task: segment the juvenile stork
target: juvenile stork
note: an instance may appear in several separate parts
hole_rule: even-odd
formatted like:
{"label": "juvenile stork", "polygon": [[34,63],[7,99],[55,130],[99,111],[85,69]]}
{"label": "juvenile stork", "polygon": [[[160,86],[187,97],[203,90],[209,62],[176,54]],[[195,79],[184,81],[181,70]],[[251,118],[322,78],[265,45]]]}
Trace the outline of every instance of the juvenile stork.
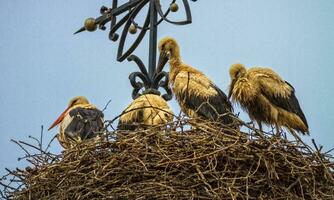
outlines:
{"label": "juvenile stork", "polygon": [[225,125],[233,124],[234,119],[227,114],[233,112],[233,109],[227,97],[208,77],[198,70],[182,62],[180,55],[180,49],[178,44],[174,38],[166,37],[160,40],[158,47],[160,52],[158,67],[160,68],[166,64],[169,59],[170,70],[169,73],[169,82],[182,111],[190,117],[206,119],[212,121],[217,121]]}
{"label": "juvenile stork", "polygon": [[269,68],[254,67],[247,70],[242,64],[233,64],[229,71],[231,79],[230,91],[228,96],[240,104],[243,109],[247,111],[252,120],[256,120],[259,125],[259,127],[262,131],[262,122],[269,125],[271,124],[275,124],[277,133],[278,135],[281,127],[286,127],[290,132],[297,131],[303,134],[308,134],[308,126],[307,121],[301,109],[298,101],[295,95],[295,90],[292,85],[282,79],[279,75]]}
{"label": "juvenile stork", "polygon": [[173,117],[174,115],[172,111],[165,100],[161,96],[152,94],[145,94],[147,95],[142,95],[137,98],[124,110],[122,115],[119,120],[118,129],[125,130],[134,130],[138,127],[144,127],[165,124],[173,121]]}
{"label": "juvenile stork", "polygon": [[94,105],[90,104],[86,97],[81,96],[77,96],[70,100],[68,106],[65,110],[56,120],[50,127],[48,130],[50,130],[56,126],[60,123],[60,130],[57,138],[59,142],[63,148],[68,149],[72,147],[79,142],[83,140],[92,138],[97,136],[97,132],[101,132],[104,126],[103,113],[98,109]]}

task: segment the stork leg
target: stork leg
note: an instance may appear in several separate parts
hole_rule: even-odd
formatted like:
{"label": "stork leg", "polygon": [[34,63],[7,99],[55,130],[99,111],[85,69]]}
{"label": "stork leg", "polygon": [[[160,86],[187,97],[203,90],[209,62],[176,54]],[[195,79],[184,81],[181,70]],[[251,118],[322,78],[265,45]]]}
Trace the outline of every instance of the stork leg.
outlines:
{"label": "stork leg", "polygon": [[262,133],[263,132],[262,125],[263,124],[259,121],[257,121],[258,127],[259,125],[259,129]]}
{"label": "stork leg", "polygon": [[275,125],[276,131],[276,135],[277,137],[281,137],[281,134],[279,125],[276,123]]}

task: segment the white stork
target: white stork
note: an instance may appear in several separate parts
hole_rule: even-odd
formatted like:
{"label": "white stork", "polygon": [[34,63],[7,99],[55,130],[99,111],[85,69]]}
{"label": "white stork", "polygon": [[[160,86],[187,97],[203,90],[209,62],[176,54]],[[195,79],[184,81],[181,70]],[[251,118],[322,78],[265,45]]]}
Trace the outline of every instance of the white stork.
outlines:
{"label": "white stork", "polygon": [[161,96],[152,94],[146,94],[140,96],[133,101],[124,111],[122,115],[119,120],[118,129],[125,130],[133,130],[139,127],[145,127],[166,124],[173,121],[173,116],[174,116],[172,111],[165,100]]}
{"label": "white stork", "polygon": [[183,62],[180,56],[180,49],[178,44],[174,38],[166,37],[161,39],[158,46],[160,53],[158,65],[160,67],[166,64],[169,59],[169,66],[170,64],[169,78],[170,84],[182,111],[188,115],[189,117],[206,119],[212,121],[220,122],[221,124],[228,125],[233,124],[234,119],[228,114],[234,112],[231,104],[224,92],[219,89],[207,76],[198,70],[184,63]]}
{"label": "white stork", "polygon": [[50,130],[56,126],[60,123],[60,131],[57,138],[61,145],[66,149],[73,147],[77,143],[83,140],[92,138],[97,136],[98,132],[103,131],[104,126],[103,113],[98,109],[94,105],[90,104],[86,97],[82,96],[77,96],[70,100],[68,106],[65,110],[56,120],[50,127],[48,130]]}
{"label": "white stork", "polygon": [[295,95],[295,90],[291,84],[281,78],[279,75],[269,68],[256,67],[246,70],[243,64],[233,64],[229,71],[231,79],[230,91],[228,96],[240,104],[243,109],[247,111],[251,119],[257,121],[261,130],[262,130],[261,122],[270,125],[275,123],[277,134],[279,134],[280,127],[286,127],[291,132],[298,131],[304,134],[308,134],[308,124],[303,112]]}

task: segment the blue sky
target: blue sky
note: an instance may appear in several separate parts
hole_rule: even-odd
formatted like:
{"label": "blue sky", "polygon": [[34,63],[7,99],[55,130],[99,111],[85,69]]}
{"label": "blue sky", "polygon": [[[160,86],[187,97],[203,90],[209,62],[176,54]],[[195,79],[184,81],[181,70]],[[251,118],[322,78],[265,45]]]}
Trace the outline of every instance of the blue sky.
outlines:
{"label": "blue sky", "polygon": [[[70,98],[79,95],[85,95],[94,104],[101,108],[111,99],[112,101],[105,113],[105,118],[110,119],[119,114],[131,100],[132,89],[128,80],[129,73],[138,70],[136,65],[126,61],[122,63],[116,62],[117,45],[108,40],[107,32],[84,33],[73,35],[74,31],[81,27],[85,18],[98,16],[101,5],[110,5],[112,1],[48,0],[39,1],[33,0],[10,0],[0,2],[0,17],[2,21],[0,28],[0,112],[0,173],[4,174],[4,167],[12,168],[25,165],[21,162],[16,159],[24,153],[14,144],[8,140],[13,139],[28,140],[28,135],[39,136],[41,124],[48,127],[65,108]],[[229,82],[228,69],[231,64],[240,62],[248,66],[270,66],[295,87],[299,101],[309,122],[311,136],[306,138],[308,142],[312,137],[327,150],[334,147],[334,136],[331,125],[334,121],[334,111],[333,107],[334,87],[332,76],[334,64],[334,2],[329,0],[282,0],[278,1],[258,0],[199,0],[195,3],[190,2],[193,16],[193,24],[185,26],[175,26],[164,23],[159,28],[159,38],[167,35],[176,38],[180,43],[183,60],[206,74],[226,92]],[[148,47],[146,39],[135,53],[146,62]],[[53,137],[57,129],[43,133],[46,141]],[[171,108],[177,113],[180,109],[175,101],[170,101]],[[62,148],[55,142],[51,151],[60,152]],[[247,121],[247,116],[242,113],[241,118]]]}

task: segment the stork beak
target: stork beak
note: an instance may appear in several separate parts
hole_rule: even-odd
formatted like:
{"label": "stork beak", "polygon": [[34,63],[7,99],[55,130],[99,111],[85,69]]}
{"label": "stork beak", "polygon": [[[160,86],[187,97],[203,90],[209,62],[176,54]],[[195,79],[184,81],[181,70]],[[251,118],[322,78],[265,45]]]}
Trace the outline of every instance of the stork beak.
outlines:
{"label": "stork beak", "polygon": [[63,111],[60,115],[49,128],[48,131],[55,127],[56,126],[61,122],[62,122],[67,112],[71,107],[69,107],[64,111]]}
{"label": "stork beak", "polygon": [[165,52],[161,52],[159,58],[157,68],[157,73],[161,72],[166,64],[168,62],[169,58],[168,54]]}
{"label": "stork beak", "polygon": [[230,99],[231,98],[233,89],[236,82],[236,79],[233,79],[230,86],[228,96],[229,101]]}

